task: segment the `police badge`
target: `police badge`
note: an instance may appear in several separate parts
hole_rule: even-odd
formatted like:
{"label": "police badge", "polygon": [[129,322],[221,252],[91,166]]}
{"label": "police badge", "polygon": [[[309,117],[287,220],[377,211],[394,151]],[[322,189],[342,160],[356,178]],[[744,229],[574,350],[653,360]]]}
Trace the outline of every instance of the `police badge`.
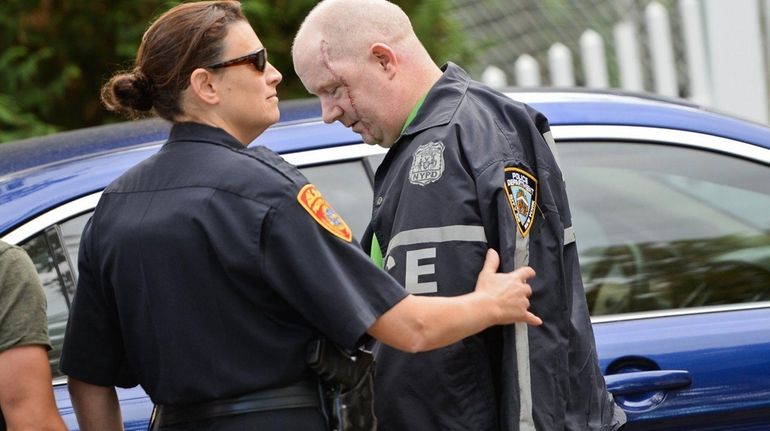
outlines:
{"label": "police badge", "polygon": [[442,141],[436,141],[421,145],[415,152],[413,156],[413,162],[409,174],[409,182],[416,185],[424,186],[440,179],[444,170],[444,165],[443,152],[445,147]]}
{"label": "police badge", "polygon": [[517,168],[508,167],[504,169],[505,177],[505,182],[504,189],[507,195],[519,231],[523,237],[527,236],[534,220],[537,203],[537,181],[534,176],[521,169]]}

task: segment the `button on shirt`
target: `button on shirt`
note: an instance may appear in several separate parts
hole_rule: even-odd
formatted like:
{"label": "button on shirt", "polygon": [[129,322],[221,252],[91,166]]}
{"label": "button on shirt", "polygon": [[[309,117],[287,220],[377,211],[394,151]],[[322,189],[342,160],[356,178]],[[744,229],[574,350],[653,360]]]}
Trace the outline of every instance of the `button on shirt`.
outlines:
{"label": "button on shirt", "polygon": [[170,138],[158,153],[127,172],[106,189],[84,233],[79,260],[80,277],[66,334],[61,367],[66,374],[92,384],[126,386],[141,384],[156,404],[183,404],[234,396],[264,388],[286,385],[308,376],[305,358],[307,342],[324,334],[338,344],[353,348],[376,319],[407,295],[393,279],[372,264],[356,242],[334,234],[300,204],[298,196],[308,181],[292,166],[264,146],[249,151],[223,130],[189,122],[173,126]]}

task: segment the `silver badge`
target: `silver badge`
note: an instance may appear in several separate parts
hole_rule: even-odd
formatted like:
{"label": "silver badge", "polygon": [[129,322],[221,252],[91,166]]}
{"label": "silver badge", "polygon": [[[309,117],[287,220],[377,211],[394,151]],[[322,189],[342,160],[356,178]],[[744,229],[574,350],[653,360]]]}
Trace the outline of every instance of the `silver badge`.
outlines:
{"label": "silver badge", "polygon": [[413,161],[409,175],[409,180],[412,184],[424,186],[440,179],[444,170],[444,164],[443,153],[445,146],[441,141],[427,143],[420,146],[415,152],[413,156]]}

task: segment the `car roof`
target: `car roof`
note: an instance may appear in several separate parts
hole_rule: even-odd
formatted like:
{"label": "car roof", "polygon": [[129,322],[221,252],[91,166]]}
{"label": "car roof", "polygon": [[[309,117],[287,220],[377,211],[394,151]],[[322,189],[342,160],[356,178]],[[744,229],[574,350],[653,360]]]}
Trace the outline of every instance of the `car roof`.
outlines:
{"label": "car roof", "polygon": [[[162,120],[151,119],[100,126],[8,143],[0,145],[0,232],[5,232],[50,207],[97,191],[130,167],[157,151],[168,135],[170,124]],[[707,111],[686,101],[665,99],[648,95],[578,90],[511,90],[505,92],[512,98],[529,104],[546,115],[552,125],[618,125],[656,127],[695,131],[733,139],[765,147],[770,146],[770,129],[761,125]],[[330,125],[322,123],[319,102],[314,99],[281,102],[281,119],[251,145],[263,145],[282,154],[361,142],[360,137],[337,122]]]}
{"label": "car roof", "polygon": [[[737,140],[770,148],[767,138],[768,128],[762,125],[720,114],[681,99],[665,98],[644,93],[572,89],[549,89],[510,89],[503,91],[512,98],[528,104],[546,115],[552,125],[617,125],[658,127],[700,132]],[[100,153],[161,142],[169,135],[170,123],[156,118],[87,128],[2,144],[0,148],[0,177],[29,168]],[[337,125],[322,125],[320,105],[316,99],[281,101],[281,120],[253,143],[266,146],[280,153],[314,149],[360,141],[357,136]]]}
{"label": "car roof", "polygon": [[[69,131],[7,143],[0,145],[0,178],[12,173],[17,173],[26,169],[97,154],[161,143],[167,138],[171,125],[168,121],[157,118],[117,123]],[[316,100],[305,99],[303,100],[281,102],[281,119],[273,128],[288,124],[309,123],[320,123],[320,106]],[[288,149],[279,142],[271,145],[278,145],[276,151]],[[300,140],[297,144],[301,146],[305,140]]]}
{"label": "car roof", "polygon": [[644,93],[636,93],[613,90],[587,92],[580,89],[549,89],[529,91],[522,89],[510,89],[505,93],[512,98],[528,104],[544,114],[548,118],[551,125],[617,125],[665,128],[703,133],[740,141],[768,148],[770,144],[768,126],[741,119],[697,105],[685,100],[665,97]]}
{"label": "car roof", "polygon": [[[145,119],[63,132],[41,137],[0,144],[0,234],[5,233],[47,209],[98,191],[126,170],[157,151],[168,136],[171,124],[161,119]],[[264,145],[280,153],[289,153],[309,149],[362,142],[360,137],[339,124],[325,125],[320,117],[320,106],[315,99],[281,103],[282,118],[251,145]]]}

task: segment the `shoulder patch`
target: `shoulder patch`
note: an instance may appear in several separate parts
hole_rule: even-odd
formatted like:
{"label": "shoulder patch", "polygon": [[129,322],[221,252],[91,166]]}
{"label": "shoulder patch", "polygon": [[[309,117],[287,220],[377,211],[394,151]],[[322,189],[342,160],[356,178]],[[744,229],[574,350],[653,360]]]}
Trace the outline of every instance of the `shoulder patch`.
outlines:
{"label": "shoulder patch", "polygon": [[420,145],[413,155],[413,160],[409,175],[409,181],[413,184],[423,186],[439,180],[443,173],[445,165],[444,164],[443,153],[445,145],[440,141]]}
{"label": "shoulder patch", "polygon": [[523,237],[527,236],[534,221],[536,212],[537,202],[537,179],[531,174],[519,168],[508,167],[504,169],[505,183],[503,187],[506,193],[519,231]]}
{"label": "shoulder patch", "polygon": [[316,187],[312,184],[307,184],[298,192],[297,199],[301,206],[310,214],[312,218],[328,231],[347,242],[351,242],[352,238],[352,233],[349,227],[341,217],[330,205],[323,197]]}

